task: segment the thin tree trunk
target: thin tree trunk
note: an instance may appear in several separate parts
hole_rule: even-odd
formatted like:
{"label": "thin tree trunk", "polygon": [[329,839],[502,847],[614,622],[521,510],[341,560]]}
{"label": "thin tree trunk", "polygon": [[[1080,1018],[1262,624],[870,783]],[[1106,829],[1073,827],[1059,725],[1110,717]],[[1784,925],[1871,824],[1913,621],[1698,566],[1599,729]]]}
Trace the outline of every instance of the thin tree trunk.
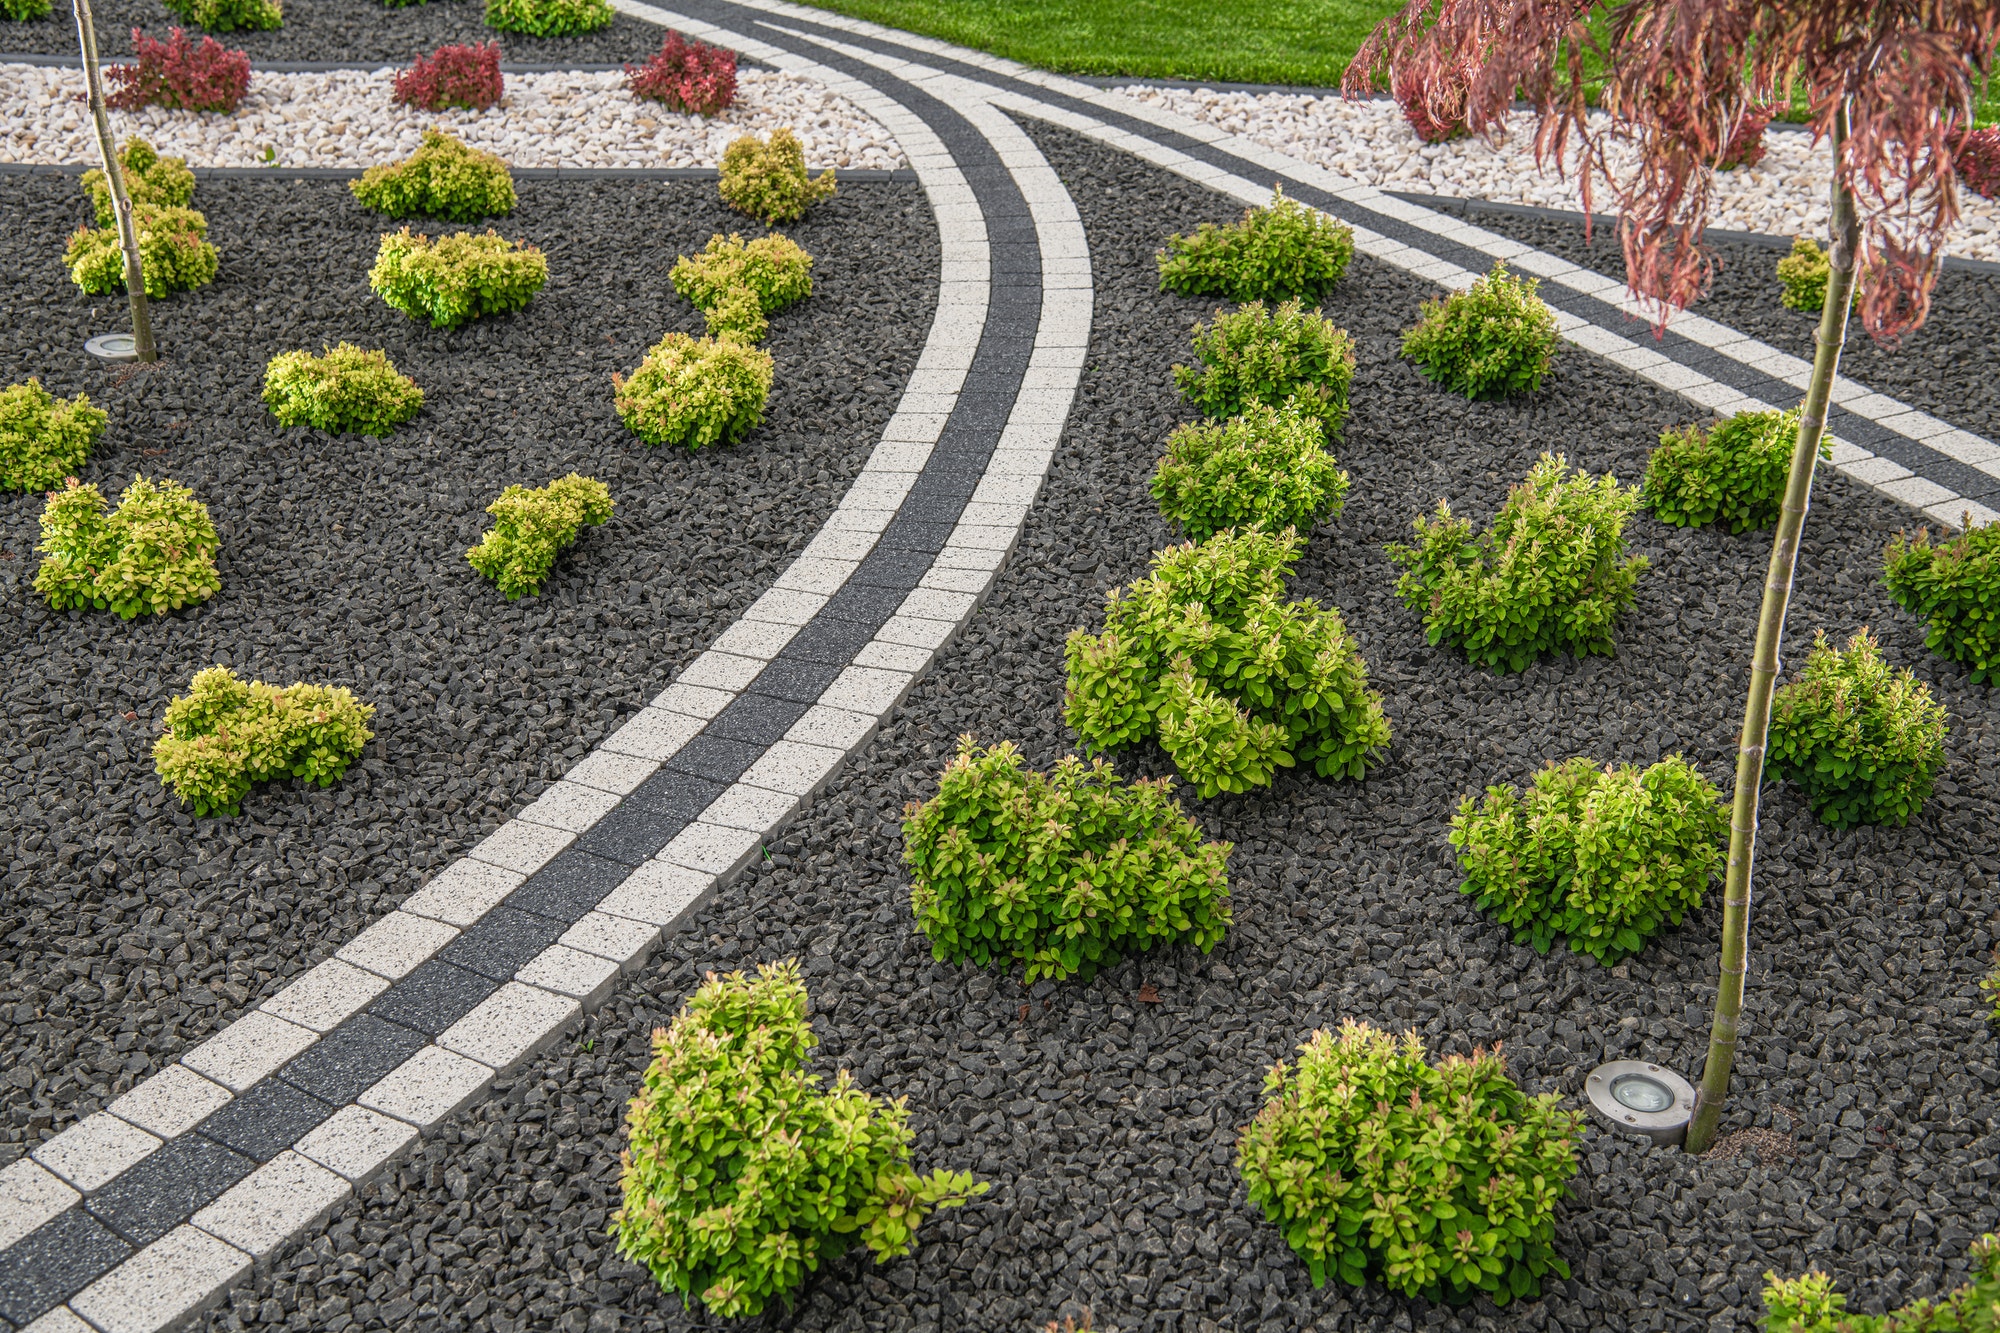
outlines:
{"label": "thin tree trunk", "polygon": [[126,280],[137,358],[141,362],[154,362],[157,358],[134,221],[111,128],[103,87],[90,0],[73,0],[88,91],[88,100],[124,255]]}
{"label": "thin tree trunk", "polygon": [[1848,134],[1848,109],[1843,105],[1836,118],[1831,142],[1836,169],[1831,191],[1831,267],[1816,339],[1816,358],[1803,408],[1764,591],[1740,742],[1725,889],[1718,990],[1708,1055],[1685,1143],[1687,1152],[1703,1153],[1715,1138],[1727,1092],[1737,1044],[1748,953],[1747,944],[1760,790],[1772,698],[1779,669],[1779,647],[1792,588],[1801,533],[1852,301],[1859,235],[1853,196],[1837,172]]}

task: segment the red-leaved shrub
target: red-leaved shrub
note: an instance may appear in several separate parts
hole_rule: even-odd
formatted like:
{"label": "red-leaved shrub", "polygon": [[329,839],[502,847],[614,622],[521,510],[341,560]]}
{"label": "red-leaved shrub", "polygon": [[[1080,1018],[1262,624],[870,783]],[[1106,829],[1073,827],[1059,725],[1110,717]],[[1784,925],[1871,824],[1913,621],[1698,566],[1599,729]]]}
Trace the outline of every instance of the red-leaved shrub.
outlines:
{"label": "red-leaved shrub", "polygon": [[412,68],[395,75],[393,101],[431,111],[450,109],[483,110],[500,103],[505,86],[500,68],[501,48],[497,42],[439,46],[429,57],[419,57]]}
{"label": "red-leaved shrub", "polygon": [[172,27],[166,43],[146,37],[138,28],[131,31],[136,65],[112,65],[105,72],[117,89],[106,98],[111,108],[133,111],[151,104],[173,109],[233,113],[247,89],[252,69],[246,52],[228,49],[208,35],[196,47],[180,27]]}
{"label": "red-leaved shrub", "polygon": [[640,98],[661,101],[675,111],[713,116],[730,106],[735,96],[737,57],[733,50],[683,38],[679,33],[670,31],[661,49],[643,66],[625,65],[629,89]]}
{"label": "red-leaved shrub", "polygon": [[1392,93],[1407,121],[1422,142],[1437,143],[1460,137],[1466,132],[1465,112],[1467,88],[1462,82],[1456,84],[1443,77],[1426,87],[1406,71],[1398,71],[1392,75]]}
{"label": "red-leaved shrub", "polygon": [[2000,197],[2000,126],[1989,126],[1969,133],[1961,138],[1954,152],[1954,167],[1960,182],[1978,194],[1989,197]]}

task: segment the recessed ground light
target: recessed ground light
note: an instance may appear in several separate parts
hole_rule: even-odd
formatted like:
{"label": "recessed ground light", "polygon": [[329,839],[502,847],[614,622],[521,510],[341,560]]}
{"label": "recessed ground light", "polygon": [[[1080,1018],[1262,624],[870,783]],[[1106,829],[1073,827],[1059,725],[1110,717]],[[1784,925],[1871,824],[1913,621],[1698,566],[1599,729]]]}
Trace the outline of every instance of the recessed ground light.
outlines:
{"label": "recessed ground light", "polygon": [[85,350],[100,360],[110,362],[132,362],[137,360],[136,341],[134,335],[127,333],[112,333],[95,336],[86,341]]}
{"label": "recessed ground light", "polygon": [[1593,1110],[1613,1128],[1646,1136],[1661,1145],[1678,1146],[1683,1140],[1694,1108],[1695,1090],[1675,1072],[1645,1061],[1623,1060],[1600,1065],[1587,1077],[1586,1088]]}

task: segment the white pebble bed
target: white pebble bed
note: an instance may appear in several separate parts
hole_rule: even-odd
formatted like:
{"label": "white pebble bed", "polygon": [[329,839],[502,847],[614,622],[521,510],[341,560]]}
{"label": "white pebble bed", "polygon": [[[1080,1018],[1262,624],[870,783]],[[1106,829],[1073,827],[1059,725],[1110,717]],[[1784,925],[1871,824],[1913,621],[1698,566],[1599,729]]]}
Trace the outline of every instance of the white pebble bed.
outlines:
{"label": "white pebble bed", "polygon": [[[184,157],[191,166],[363,167],[402,158],[417,147],[426,128],[444,129],[474,147],[496,152],[516,167],[653,168],[715,167],[731,139],[788,126],[800,139],[810,166],[890,169],[907,165],[900,147],[883,125],[812,79],[781,72],[742,69],[735,105],[713,119],[678,113],[629,93],[622,71],[508,74],[502,103],[485,111],[427,112],[392,101],[393,70],[299,73],[255,72],[244,100],[232,115],[159,109],[112,113],[117,135],[143,135],[160,153]],[[97,158],[79,70],[0,63],[0,160],[34,164],[94,163]]]}
{"label": "white pebble bed", "polygon": [[[1581,202],[1573,169],[1564,177],[1537,169],[1533,153],[1534,117],[1518,112],[1497,150],[1476,137],[1425,145],[1408,126],[1393,100],[1350,100],[1339,97],[1127,86],[1117,91],[1154,107],[1217,126],[1273,149],[1382,189],[1580,211]],[[1827,231],[1828,149],[1800,130],[1774,129],[1765,134],[1766,155],[1758,165],[1718,173],[1709,224],[1720,229],[1823,239]],[[2000,262],[2000,202],[1961,190],[1962,222],[1948,241],[1948,254]],[[1599,213],[1611,211],[1608,191],[1600,187],[1592,200]]]}

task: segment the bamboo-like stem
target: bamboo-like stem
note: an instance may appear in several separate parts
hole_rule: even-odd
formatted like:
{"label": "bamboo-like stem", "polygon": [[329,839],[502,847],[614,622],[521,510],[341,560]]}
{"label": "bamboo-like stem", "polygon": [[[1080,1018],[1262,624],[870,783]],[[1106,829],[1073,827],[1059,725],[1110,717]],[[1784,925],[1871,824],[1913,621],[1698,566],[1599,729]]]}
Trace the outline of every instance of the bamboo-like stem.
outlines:
{"label": "bamboo-like stem", "polygon": [[72,0],[87,84],[89,105],[125,260],[125,275],[138,362],[153,362],[157,359],[134,221],[107,112],[90,0]]}
{"label": "bamboo-like stem", "polygon": [[1816,356],[1798,430],[1764,591],[1739,748],[1724,899],[1718,987],[1709,1050],[1685,1142],[1686,1151],[1699,1154],[1710,1146],[1718,1128],[1736,1051],[1748,956],[1747,946],[1760,792],[1772,698],[1779,669],[1779,648],[1793,583],[1801,533],[1852,302],[1859,235],[1854,199],[1839,170],[1848,135],[1849,109],[1844,105],[1836,115],[1832,137],[1835,171],[1831,191],[1831,264],[1816,341]]}

